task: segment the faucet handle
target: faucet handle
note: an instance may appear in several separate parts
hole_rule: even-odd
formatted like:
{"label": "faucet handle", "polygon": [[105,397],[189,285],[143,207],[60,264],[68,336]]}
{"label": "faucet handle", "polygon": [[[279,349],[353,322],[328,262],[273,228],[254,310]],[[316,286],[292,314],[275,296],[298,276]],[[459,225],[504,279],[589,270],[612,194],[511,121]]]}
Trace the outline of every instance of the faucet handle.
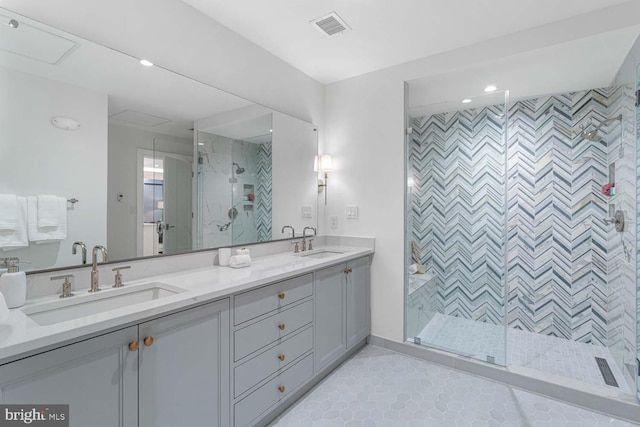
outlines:
{"label": "faucet handle", "polygon": [[120,267],[116,267],[111,270],[116,272],[115,277],[115,284],[112,286],[115,288],[123,287],[121,270],[128,269],[132,268],[130,267],[132,266],[124,266]]}
{"label": "faucet handle", "polygon": [[312,243],[314,239],[308,239],[308,249],[309,251],[313,250],[313,246]]}
{"label": "faucet handle", "polygon": [[292,245],[295,245],[294,249],[294,253],[299,253],[299,241],[295,241],[297,242],[291,242]]}
{"label": "faucet handle", "polygon": [[64,279],[64,283],[62,285],[62,293],[59,298],[66,298],[74,296],[74,295],[71,291],[71,287],[72,285],[69,279],[75,276],[72,274],[67,274],[69,275],[65,275],[55,276],[50,278],[51,281]]}

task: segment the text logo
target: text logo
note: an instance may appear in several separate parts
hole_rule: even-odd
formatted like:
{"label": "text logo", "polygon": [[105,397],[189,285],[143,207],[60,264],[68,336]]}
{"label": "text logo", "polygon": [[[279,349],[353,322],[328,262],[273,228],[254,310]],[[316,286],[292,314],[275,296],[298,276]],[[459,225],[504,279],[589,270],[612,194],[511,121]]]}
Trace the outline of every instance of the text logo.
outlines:
{"label": "text logo", "polygon": [[43,427],[69,427],[69,405],[0,405],[0,427],[30,426]]}

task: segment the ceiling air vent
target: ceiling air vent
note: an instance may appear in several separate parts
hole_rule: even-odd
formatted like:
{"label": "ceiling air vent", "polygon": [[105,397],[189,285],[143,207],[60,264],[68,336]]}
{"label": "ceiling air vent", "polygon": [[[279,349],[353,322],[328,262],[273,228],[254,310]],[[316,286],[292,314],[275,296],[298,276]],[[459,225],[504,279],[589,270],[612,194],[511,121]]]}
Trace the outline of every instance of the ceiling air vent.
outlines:
{"label": "ceiling air vent", "polygon": [[326,35],[331,36],[342,33],[351,29],[341,17],[335,12],[328,13],[329,14],[313,20],[309,22],[317,29],[317,30]]}

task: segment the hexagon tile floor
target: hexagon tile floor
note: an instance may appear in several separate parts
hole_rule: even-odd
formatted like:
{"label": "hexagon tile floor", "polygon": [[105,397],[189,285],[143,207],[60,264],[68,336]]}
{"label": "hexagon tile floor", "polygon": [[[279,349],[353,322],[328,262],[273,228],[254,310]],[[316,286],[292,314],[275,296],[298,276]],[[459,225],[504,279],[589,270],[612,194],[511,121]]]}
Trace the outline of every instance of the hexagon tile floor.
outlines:
{"label": "hexagon tile floor", "polygon": [[275,427],[331,427],[335,426],[362,427],[373,426],[396,427],[407,426],[444,427],[520,426],[531,427],[555,426],[564,427],[637,426],[636,425],[487,380],[442,367],[374,346],[368,346],[336,370],[271,425]]}

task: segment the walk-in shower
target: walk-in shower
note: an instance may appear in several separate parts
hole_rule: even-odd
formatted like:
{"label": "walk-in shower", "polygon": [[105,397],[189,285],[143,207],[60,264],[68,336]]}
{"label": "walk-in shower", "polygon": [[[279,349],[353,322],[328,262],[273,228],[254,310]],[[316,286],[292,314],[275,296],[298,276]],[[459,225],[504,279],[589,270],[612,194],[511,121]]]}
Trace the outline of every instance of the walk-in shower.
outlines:
{"label": "walk-in shower", "polygon": [[[636,393],[637,366],[636,355],[636,208],[634,87],[621,85],[611,87],[510,100],[507,92],[472,98],[472,103],[449,102],[411,107],[408,112],[406,238],[406,289],[405,334],[407,341],[502,366],[516,367],[520,373],[546,379],[600,387],[612,387],[624,394]],[[617,231],[612,219],[617,211],[627,214],[623,231]]]}

